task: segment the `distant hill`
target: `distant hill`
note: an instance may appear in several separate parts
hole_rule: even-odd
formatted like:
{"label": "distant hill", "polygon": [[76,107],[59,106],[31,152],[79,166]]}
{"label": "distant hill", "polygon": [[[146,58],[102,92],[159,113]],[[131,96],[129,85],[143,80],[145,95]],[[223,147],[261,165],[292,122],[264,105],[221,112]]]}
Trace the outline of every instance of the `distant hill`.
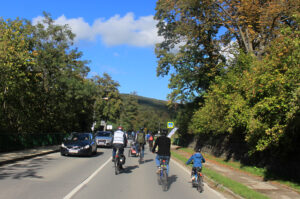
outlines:
{"label": "distant hill", "polygon": [[[138,100],[138,104],[142,106],[149,107],[151,107],[155,109],[167,111],[168,113],[167,101],[155,99],[154,98],[150,98],[136,95],[136,96]],[[126,97],[130,95],[131,94],[122,94],[120,95]]]}
{"label": "distant hill", "polygon": [[[137,126],[144,126],[148,128],[148,129],[157,130],[158,127],[165,128],[166,128],[167,121],[171,121],[172,115],[174,118],[174,112],[168,108],[167,103],[167,101],[151,98],[135,95],[136,98],[138,103],[138,113]],[[128,98],[132,94],[121,94],[121,98],[125,99]]]}

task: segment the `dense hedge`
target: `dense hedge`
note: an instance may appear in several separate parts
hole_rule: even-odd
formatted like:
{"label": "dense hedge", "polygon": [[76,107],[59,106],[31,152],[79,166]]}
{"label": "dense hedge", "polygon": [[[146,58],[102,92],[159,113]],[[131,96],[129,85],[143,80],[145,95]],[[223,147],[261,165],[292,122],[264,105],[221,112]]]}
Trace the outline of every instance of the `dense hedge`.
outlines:
{"label": "dense hedge", "polygon": [[8,134],[0,134],[0,152],[5,152],[24,149],[33,148],[41,146],[57,145],[61,144],[62,140],[67,135],[63,133],[50,133],[22,134],[18,134],[10,133]]}

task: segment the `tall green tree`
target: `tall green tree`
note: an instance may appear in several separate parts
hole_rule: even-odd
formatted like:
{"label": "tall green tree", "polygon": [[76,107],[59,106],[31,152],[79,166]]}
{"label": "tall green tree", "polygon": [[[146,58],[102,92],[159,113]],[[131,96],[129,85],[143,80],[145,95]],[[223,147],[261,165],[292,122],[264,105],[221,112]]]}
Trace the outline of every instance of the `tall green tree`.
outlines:
{"label": "tall green tree", "polygon": [[101,121],[110,122],[116,122],[116,121],[120,116],[121,109],[122,105],[122,102],[120,94],[118,89],[119,85],[119,83],[113,80],[112,79],[107,73],[104,73],[103,76],[104,77],[96,76],[92,79],[96,86],[96,92],[94,108],[95,112],[95,120],[98,128],[101,122]]}
{"label": "tall green tree", "polygon": [[280,25],[285,24],[292,27],[298,26],[292,16],[297,13],[300,5],[299,1],[287,0],[265,0],[267,1],[256,0],[252,1],[243,0],[157,0],[155,19],[158,20],[158,33],[164,40],[156,46],[156,54],[158,59],[157,76],[164,76],[171,74],[169,86],[173,91],[168,97],[174,101],[179,101],[190,100],[202,94],[209,86],[214,81],[215,77],[221,74],[224,67],[228,64],[225,60],[229,43],[236,41],[238,48],[245,53],[249,53],[260,59],[273,39],[277,37]]}
{"label": "tall green tree", "polygon": [[122,109],[119,122],[118,123],[123,126],[127,130],[134,130],[138,129],[137,119],[138,115],[138,101],[137,96],[135,92],[132,93],[125,97],[123,97]]}
{"label": "tall green tree", "polygon": [[34,97],[34,93],[32,93],[32,82],[37,81],[37,76],[31,70],[32,66],[36,64],[36,62],[32,48],[31,39],[29,35],[32,34],[32,26],[20,19],[12,20],[5,20],[0,17],[0,106],[0,118],[1,129],[4,131],[11,131],[15,132],[19,131],[26,130],[25,125],[28,127],[33,124],[26,121],[33,115],[28,110],[28,102]]}
{"label": "tall green tree", "polygon": [[[299,139],[299,125],[296,124],[299,119],[299,100],[300,66],[299,58],[300,54],[299,41],[299,30],[289,26],[283,26],[276,39],[273,40],[261,60],[255,59],[250,55],[240,55],[233,66],[229,68],[227,74],[219,77],[217,79],[205,96],[205,105],[199,110],[194,115],[192,128],[198,133],[219,134],[224,134],[240,133],[249,146],[250,153],[262,151],[276,151],[271,155],[278,155],[279,150],[282,156],[286,156],[294,150],[294,142]],[[299,22],[299,15],[294,19]]]}

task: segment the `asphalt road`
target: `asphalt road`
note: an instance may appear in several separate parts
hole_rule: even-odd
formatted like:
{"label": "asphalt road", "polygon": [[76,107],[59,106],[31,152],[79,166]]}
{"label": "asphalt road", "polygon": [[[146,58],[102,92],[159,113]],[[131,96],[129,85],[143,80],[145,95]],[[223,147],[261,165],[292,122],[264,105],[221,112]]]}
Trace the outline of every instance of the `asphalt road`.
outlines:
{"label": "asphalt road", "polygon": [[[189,172],[177,163],[171,160],[170,164],[169,183],[169,187],[168,191],[164,192],[161,186],[157,184],[157,181],[155,172],[156,168],[154,160],[155,155],[146,151],[145,156],[145,163],[138,165],[138,159],[134,157],[126,158],[125,170],[118,175],[114,175],[114,168],[111,159],[111,149],[105,149],[99,148],[96,156],[90,157],[62,157],[59,153],[55,153],[6,165],[0,166],[0,198],[11,199],[41,199],[72,198],[76,199],[87,198],[117,199],[154,198],[158,199],[162,198],[166,199],[171,198],[187,198],[191,199],[196,198],[217,199],[222,198],[222,195],[211,189],[205,183],[205,191],[201,193],[191,186]],[[127,149],[125,153],[127,157]]]}

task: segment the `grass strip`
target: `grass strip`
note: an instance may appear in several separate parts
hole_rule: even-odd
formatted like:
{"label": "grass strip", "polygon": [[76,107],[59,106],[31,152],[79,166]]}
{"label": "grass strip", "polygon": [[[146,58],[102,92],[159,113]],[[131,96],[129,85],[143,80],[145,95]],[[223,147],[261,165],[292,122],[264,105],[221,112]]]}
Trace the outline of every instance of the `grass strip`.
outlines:
{"label": "grass strip", "polygon": [[[229,161],[225,160],[222,158],[218,158],[213,156],[206,153],[203,153],[204,157],[208,159],[213,160],[221,164],[229,166],[233,168],[247,172],[252,174],[258,176],[265,178],[265,173],[266,175],[267,171],[265,168],[261,168],[253,166],[246,166],[237,161]],[[283,184],[292,188],[293,188],[299,192],[300,192],[300,184],[286,180],[281,180],[277,179],[279,180],[273,180],[279,183]],[[192,154],[194,152],[192,148],[181,148],[178,150],[181,150]],[[275,175],[274,178],[277,178]]]}
{"label": "grass strip", "polygon": [[[258,176],[263,177],[265,176],[266,170],[267,169],[262,168],[247,166],[242,165],[240,162],[234,161],[227,161],[221,158],[218,158],[213,156],[206,153],[203,153],[203,154],[205,158],[213,160],[221,164],[229,166],[233,168],[234,168],[245,171]],[[178,150],[181,150],[192,154],[194,151],[190,148],[181,148]]]}
{"label": "grass strip", "polygon": [[[218,183],[221,184],[234,192],[234,193],[239,195],[247,199],[268,199],[268,197],[260,193],[253,190],[242,184],[232,180],[212,170],[205,167],[203,167],[203,173],[208,177]],[[181,161],[184,163],[188,160],[187,158],[173,151],[172,152],[172,156]]]}

